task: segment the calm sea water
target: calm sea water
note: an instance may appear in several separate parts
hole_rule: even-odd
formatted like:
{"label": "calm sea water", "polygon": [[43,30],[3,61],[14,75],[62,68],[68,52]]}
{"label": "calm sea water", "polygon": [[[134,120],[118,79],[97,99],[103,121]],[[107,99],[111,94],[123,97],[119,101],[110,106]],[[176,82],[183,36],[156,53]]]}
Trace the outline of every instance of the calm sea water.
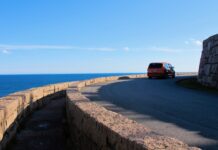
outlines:
{"label": "calm sea water", "polygon": [[89,79],[93,78],[110,76],[123,75],[128,75],[133,73],[108,73],[106,74],[58,74],[38,75],[0,75],[0,97],[5,96],[9,94],[14,92],[23,90],[35,87],[43,86],[44,85],[57,83],[69,81],[73,81]]}

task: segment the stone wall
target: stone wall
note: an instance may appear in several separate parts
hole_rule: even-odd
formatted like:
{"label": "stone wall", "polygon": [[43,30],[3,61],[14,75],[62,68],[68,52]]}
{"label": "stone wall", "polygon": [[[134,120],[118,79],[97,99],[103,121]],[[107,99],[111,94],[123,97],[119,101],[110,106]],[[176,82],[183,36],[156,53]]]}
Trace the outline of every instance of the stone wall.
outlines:
{"label": "stone wall", "polygon": [[11,94],[5,97],[0,98],[0,150],[4,149],[11,140],[15,135],[22,121],[23,120],[32,112],[36,109],[41,107],[52,99],[61,96],[65,96],[66,90],[69,86],[71,86],[76,83],[72,82],[66,82],[68,83],[63,83],[50,85],[42,87],[29,89],[29,90],[18,92]]}
{"label": "stone wall", "polygon": [[217,34],[213,36],[212,36],[205,40],[204,39],[203,45],[203,49],[201,57],[199,70],[198,77],[198,81],[202,84],[209,87],[213,87],[218,88],[218,34]]}
{"label": "stone wall", "polygon": [[[157,149],[168,149],[172,150],[183,149],[188,149],[192,150],[197,148],[190,147],[184,143],[175,139],[159,135],[139,124],[117,113],[109,111],[93,102],[92,102],[81,94],[79,90],[83,87],[93,84],[115,80],[133,78],[141,78],[147,76],[142,74],[143,75],[134,75],[122,77],[117,76],[111,77],[106,77],[82,81],[80,82],[69,82],[45,86],[44,87],[34,88],[24,91],[14,93],[0,99],[0,150],[4,149],[7,145],[14,137],[22,121],[32,112],[47,103],[54,98],[66,95],[67,118],[69,125],[69,130],[71,134],[72,142],[76,149],[84,150],[89,149],[105,149],[134,150]],[[67,95],[65,94],[67,89]]]}
{"label": "stone wall", "polygon": [[80,93],[80,89],[86,86],[93,84],[115,80],[131,78],[137,78],[146,77],[146,75],[140,75],[136,76],[132,75],[131,76],[119,77],[109,77],[93,79],[80,82],[73,86],[67,90],[67,103],[66,105],[67,115],[72,141],[76,149],[83,150],[142,150],[166,149],[173,150],[196,150],[199,148],[190,147],[186,144],[176,139],[160,135],[157,134],[142,125],[119,114],[108,110],[101,106],[91,101]]}

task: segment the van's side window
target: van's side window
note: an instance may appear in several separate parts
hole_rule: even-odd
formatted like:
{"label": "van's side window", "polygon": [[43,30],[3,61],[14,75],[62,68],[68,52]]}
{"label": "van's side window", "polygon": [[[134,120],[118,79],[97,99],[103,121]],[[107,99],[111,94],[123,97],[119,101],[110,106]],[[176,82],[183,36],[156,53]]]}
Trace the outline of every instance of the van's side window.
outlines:
{"label": "van's side window", "polygon": [[164,65],[166,69],[170,69],[169,65],[167,64]]}

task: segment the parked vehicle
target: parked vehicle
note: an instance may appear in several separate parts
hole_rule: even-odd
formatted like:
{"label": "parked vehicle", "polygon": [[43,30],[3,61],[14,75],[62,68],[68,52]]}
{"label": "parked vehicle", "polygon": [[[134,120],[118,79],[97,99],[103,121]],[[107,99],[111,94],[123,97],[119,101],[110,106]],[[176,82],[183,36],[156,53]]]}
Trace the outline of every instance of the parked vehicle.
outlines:
{"label": "parked vehicle", "polygon": [[175,78],[175,72],[174,67],[169,63],[161,62],[158,62],[154,63],[150,63],[148,68],[147,70],[147,74],[149,78],[156,77],[168,78],[169,77]]}

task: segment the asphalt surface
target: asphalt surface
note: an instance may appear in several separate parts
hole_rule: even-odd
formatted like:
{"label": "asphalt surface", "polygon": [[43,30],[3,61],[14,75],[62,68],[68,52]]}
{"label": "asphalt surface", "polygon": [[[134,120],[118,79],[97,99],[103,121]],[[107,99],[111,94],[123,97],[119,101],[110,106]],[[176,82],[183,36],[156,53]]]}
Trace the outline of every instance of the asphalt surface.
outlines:
{"label": "asphalt surface", "polygon": [[192,146],[197,146],[206,149],[218,149],[218,95],[195,90],[183,88],[177,85],[175,81],[179,79],[150,79],[134,79],[114,81],[102,84],[93,85],[82,89],[82,93],[93,101],[97,102],[112,111],[117,112],[146,126],[147,127],[160,134],[176,138]]}

